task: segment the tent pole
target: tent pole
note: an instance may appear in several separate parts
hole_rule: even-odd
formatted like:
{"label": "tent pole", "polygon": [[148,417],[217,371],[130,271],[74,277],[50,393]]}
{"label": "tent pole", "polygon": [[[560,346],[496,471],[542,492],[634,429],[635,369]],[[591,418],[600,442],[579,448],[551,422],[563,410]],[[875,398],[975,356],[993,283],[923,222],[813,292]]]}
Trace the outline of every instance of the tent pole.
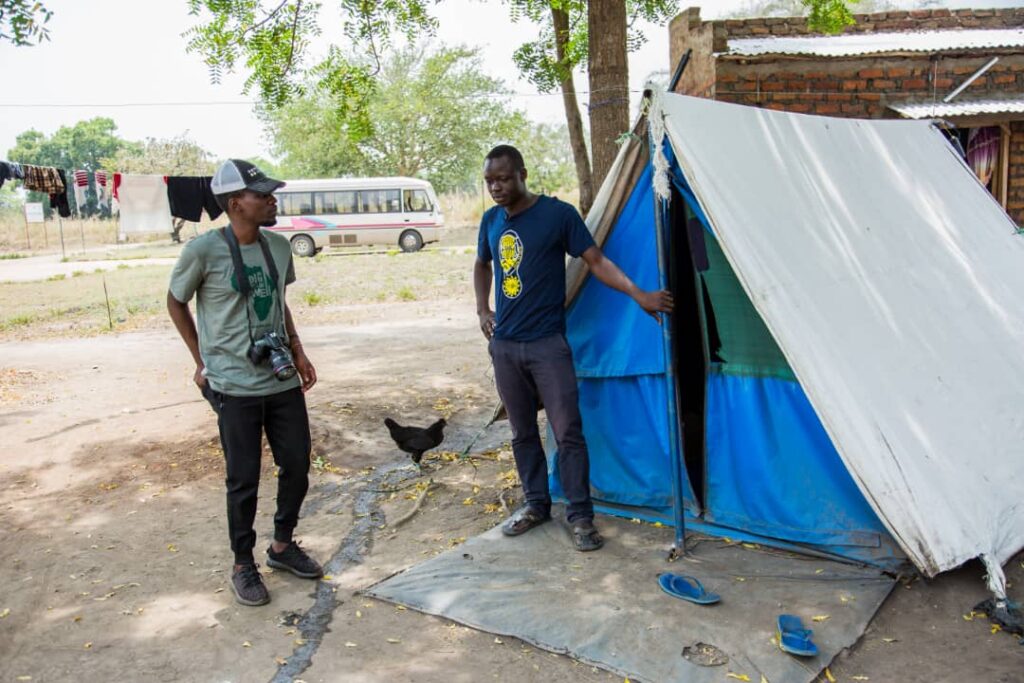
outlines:
{"label": "tent pole", "polygon": [[[665,370],[669,448],[672,470],[673,508],[675,532],[675,540],[668,559],[672,561],[685,555],[685,499],[684,495],[681,438],[678,418],[671,315],[663,314],[661,323]],[[669,270],[670,266],[668,252],[669,243],[665,220],[668,206],[668,202],[655,196],[655,220],[657,252],[659,269],[659,288],[669,289]]]}

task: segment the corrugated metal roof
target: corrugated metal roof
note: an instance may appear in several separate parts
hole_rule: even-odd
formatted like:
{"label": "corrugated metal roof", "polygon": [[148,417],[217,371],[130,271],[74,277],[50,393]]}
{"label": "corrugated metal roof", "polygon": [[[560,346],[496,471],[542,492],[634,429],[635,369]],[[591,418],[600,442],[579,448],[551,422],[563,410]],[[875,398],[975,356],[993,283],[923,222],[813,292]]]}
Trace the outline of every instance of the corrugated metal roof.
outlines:
{"label": "corrugated metal roof", "polygon": [[945,103],[939,102],[934,104],[929,103],[890,105],[890,108],[905,117],[911,119],[940,118],[948,118],[992,114],[1013,113],[1024,114],[1024,99],[1012,99],[1008,100],[986,100]]}
{"label": "corrugated metal roof", "polygon": [[1024,29],[980,29],[865,33],[831,36],[775,37],[741,38],[729,39],[727,51],[716,55],[754,56],[772,54],[807,55],[830,57],[838,57],[897,52],[922,52],[926,53],[968,49],[983,49],[1024,47]]}

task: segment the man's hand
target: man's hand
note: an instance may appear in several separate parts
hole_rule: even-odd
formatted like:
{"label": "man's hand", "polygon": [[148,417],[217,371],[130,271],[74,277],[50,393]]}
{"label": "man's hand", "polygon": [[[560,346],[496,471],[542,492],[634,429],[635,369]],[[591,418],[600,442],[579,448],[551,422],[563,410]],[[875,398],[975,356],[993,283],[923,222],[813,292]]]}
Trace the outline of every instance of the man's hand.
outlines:
{"label": "man's hand", "polygon": [[480,328],[484,335],[489,340],[492,338],[496,324],[495,315],[493,311],[488,310],[479,314],[478,313]]}
{"label": "man's hand", "polygon": [[193,378],[193,380],[198,387],[202,389],[206,386],[207,382],[205,367],[204,365],[199,365],[196,369]]}
{"label": "man's hand", "polygon": [[317,380],[316,372],[314,367],[300,346],[297,345],[292,348],[293,354],[293,359],[299,376],[302,383],[302,392],[304,393],[310,390],[315,384]]}
{"label": "man's hand", "polygon": [[674,306],[674,300],[670,291],[666,290],[659,290],[655,291],[640,291],[636,296],[636,300],[643,310],[653,317],[661,324],[661,318],[659,313],[672,313]]}

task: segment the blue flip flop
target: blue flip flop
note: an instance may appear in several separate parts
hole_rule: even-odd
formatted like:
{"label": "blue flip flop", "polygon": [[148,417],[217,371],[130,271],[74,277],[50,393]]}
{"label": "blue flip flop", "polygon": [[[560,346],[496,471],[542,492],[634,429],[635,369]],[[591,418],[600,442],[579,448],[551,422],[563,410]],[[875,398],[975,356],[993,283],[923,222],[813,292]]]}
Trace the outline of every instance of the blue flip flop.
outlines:
{"label": "blue flip flop", "polygon": [[664,573],[658,576],[659,585],[664,592],[677,598],[698,604],[707,605],[716,603],[721,600],[719,595],[705,590],[700,581],[693,577],[668,573]]}
{"label": "blue flip flop", "polygon": [[799,617],[794,615],[783,614],[778,616],[777,623],[779,646],[783,651],[797,656],[812,657],[818,655],[818,647],[811,641],[813,630],[805,629]]}

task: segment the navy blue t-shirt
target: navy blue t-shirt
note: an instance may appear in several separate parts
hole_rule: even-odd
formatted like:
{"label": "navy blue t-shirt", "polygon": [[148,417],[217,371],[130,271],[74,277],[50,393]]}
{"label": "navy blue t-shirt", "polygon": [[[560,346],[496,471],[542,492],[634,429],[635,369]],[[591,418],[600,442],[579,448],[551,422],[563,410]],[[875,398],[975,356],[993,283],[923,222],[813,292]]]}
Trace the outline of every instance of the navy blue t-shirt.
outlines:
{"label": "navy blue t-shirt", "polygon": [[486,212],[481,221],[478,243],[478,257],[485,262],[495,261],[496,338],[514,341],[530,341],[565,332],[564,302],[566,294],[565,255],[579,256],[595,243],[580,215],[574,207],[557,199],[541,195],[531,207],[510,218],[503,207],[495,206]]}

